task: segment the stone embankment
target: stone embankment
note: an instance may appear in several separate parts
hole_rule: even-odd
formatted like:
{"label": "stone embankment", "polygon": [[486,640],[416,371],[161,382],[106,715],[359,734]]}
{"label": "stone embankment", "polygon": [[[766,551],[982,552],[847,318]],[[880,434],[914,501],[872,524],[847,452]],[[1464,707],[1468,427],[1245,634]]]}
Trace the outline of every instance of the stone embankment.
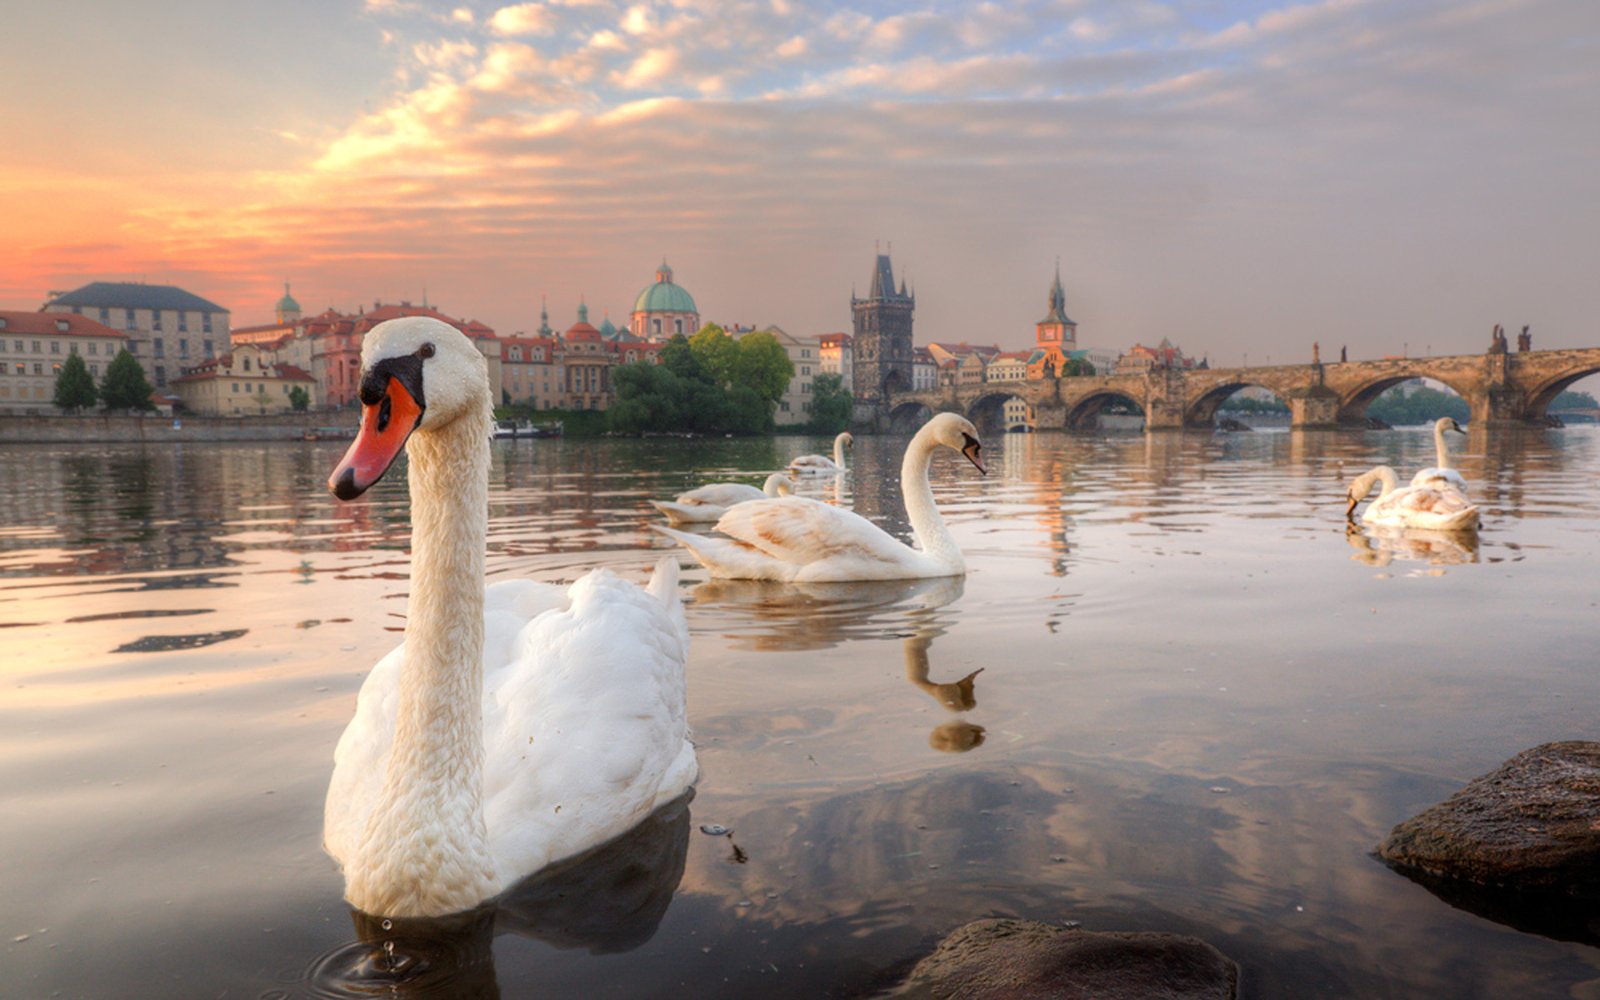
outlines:
{"label": "stone embankment", "polygon": [[0,444],[25,443],[131,443],[300,440],[313,433],[324,437],[352,437],[358,418],[353,412],[303,412],[250,417],[165,417],[154,415],[0,416]]}

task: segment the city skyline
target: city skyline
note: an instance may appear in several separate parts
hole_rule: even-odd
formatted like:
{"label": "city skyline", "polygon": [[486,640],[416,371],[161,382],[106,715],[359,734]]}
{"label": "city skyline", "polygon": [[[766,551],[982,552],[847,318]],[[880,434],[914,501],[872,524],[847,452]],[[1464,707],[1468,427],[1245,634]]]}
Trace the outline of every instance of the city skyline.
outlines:
{"label": "city skyline", "polygon": [[94,2],[66,28],[71,55],[27,41],[64,32],[53,10],[24,9],[0,49],[18,71],[0,113],[18,136],[0,170],[0,200],[15,228],[0,257],[0,308],[38,309],[48,292],[102,279],[176,284],[228,306],[238,327],[266,321],[286,279],[307,312],[423,298],[507,334],[535,329],[542,295],[558,329],[582,300],[619,323],[664,257],[710,321],[772,324],[806,335],[850,329],[849,291],[863,292],[879,245],[918,292],[915,339],[1029,344],[1058,258],[1082,344],[1118,349],[1167,337],[1215,363],[1308,360],[1312,341],[1359,356],[1482,351],[1494,324],[1532,324],[1538,347],[1590,345],[1600,206],[1588,168],[1598,153],[1600,11],[1589,5],[1517,0],[1478,2],[1151,3],[887,4],[866,12],[774,2],[431,4],[371,0],[330,9],[184,4],[147,12]]}

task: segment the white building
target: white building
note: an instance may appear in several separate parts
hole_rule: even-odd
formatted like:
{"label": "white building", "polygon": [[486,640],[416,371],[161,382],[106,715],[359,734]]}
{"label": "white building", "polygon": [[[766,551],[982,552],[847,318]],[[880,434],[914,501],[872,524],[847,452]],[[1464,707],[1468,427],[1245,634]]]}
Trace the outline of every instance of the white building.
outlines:
{"label": "white building", "polygon": [[128,350],[139,359],[153,385],[160,390],[188,368],[228,350],[230,343],[229,310],[178,287],[127,282],[94,282],[73,291],[51,294],[42,312],[79,314],[126,334]]}
{"label": "white building", "polygon": [[752,332],[766,333],[774,337],[784,349],[794,367],[794,374],[778,405],[774,418],[779,427],[808,423],[812,418],[813,383],[816,374],[821,374],[820,341],[816,338],[803,338],[794,336],[774,325],[759,331],[740,330],[739,337]]}
{"label": "white building", "polygon": [[55,380],[67,357],[74,353],[81,356],[98,387],[106,365],[127,343],[127,335],[82,315],[16,311],[0,311],[0,413],[23,414],[54,413]]}
{"label": "white building", "polygon": [[924,347],[916,347],[913,354],[913,388],[918,391],[935,388],[938,384],[938,364],[931,353]]}

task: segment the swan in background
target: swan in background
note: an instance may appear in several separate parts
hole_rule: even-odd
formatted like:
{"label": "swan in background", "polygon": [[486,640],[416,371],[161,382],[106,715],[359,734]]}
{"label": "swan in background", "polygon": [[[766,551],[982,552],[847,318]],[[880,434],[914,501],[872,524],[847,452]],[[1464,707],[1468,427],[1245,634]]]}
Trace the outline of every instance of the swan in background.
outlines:
{"label": "swan in background", "polygon": [[1434,435],[1436,454],[1436,466],[1422,469],[1412,479],[1410,486],[1454,489],[1465,499],[1468,493],[1468,483],[1450,463],[1445,437],[1446,430],[1466,434],[1454,418],[1442,417],[1435,422]]}
{"label": "swan in background", "polygon": [[850,511],[808,498],[795,496],[749,501],[733,506],[715,525],[727,538],[696,535],[657,525],[655,529],[681,542],[716,578],[812,582],[900,579],[962,575],[966,570],[965,559],[936,507],[928,475],[933,453],[941,445],[962,453],[982,473],[987,473],[980,457],[981,446],[974,424],[956,413],[939,413],[920,429],[908,445],[902,464],[901,481],[907,513],[918,548],[907,546],[870,521]]}
{"label": "swan in background", "polygon": [[1362,523],[1370,525],[1452,531],[1474,528],[1478,525],[1478,508],[1457,491],[1426,486],[1411,486],[1397,490],[1397,477],[1393,469],[1387,466],[1379,466],[1364,473],[1352,482],[1347,497],[1347,518],[1351,517],[1357,505],[1370,494],[1375,485],[1381,485],[1380,494],[1361,515]]}
{"label": "swan in background", "polygon": [[598,569],[565,589],[516,579],[484,588],[491,399],[484,358],[461,332],[430,317],[407,317],[378,324],[363,340],[361,429],[328,483],[339,500],[352,500],[378,481],[403,449],[409,454],[413,557],[405,640],[375,666],[360,689],[354,718],[339,741],[326,803],[324,844],[344,870],[346,899],[359,910],[380,917],[436,917],[466,911],[500,894],[523,876],[621,835],[682,794],[698,776],[694,751],[687,738],[684,669],[688,640],[674,560],[662,559],[644,590]]}
{"label": "swan in background", "polygon": [[800,475],[836,475],[846,471],[844,454],[847,448],[853,447],[853,436],[848,432],[843,432],[835,437],[832,460],[823,455],[813,454],[800,456],[791,461],[789,468],[791,472]]}
{"label": "swan in background", "polygon": [[671,524],[716,522],[732,505],[749,500],[788,495],[793,491],[794,483],[782,473],[774,473],[767,478],[763,487],[759,489],[750,485],[737,483],[717,483],[705,485],[677,496],[675,501],[649,501],[655,508],[666,516]]}

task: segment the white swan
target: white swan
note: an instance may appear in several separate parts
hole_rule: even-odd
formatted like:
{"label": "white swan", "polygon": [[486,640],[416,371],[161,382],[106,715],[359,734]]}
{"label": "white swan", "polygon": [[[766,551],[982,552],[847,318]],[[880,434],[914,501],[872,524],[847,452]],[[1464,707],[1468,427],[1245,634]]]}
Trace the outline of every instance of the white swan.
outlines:
{"label": "white swan", "polygon": [[465,336],[437,319],[412,317],[382,322],[365,337],[360,395],[364,410],[358,436],[328,482],[339,499],[352,500],[379,479],[404,447],[410,457],[412,573],[405,641],[378,663],[361,687],[354,718],[339,742],[326,804],[324,846],[344,869],[347,901],[363,912],[386,917],[436,917],[474,908],[533,871],[621,835],[687,789],[698,775],[694,752],[687,739],[684,670],[688,639],[673,560],[661,560],[647,590],[596,569],[566,589],[519,580],[484,587],[491,400],[484,359]]}
{"label": "white swan", "polygon": [[1397,478],[1393,469],[1387,466],[1379,466],[1357,477],[1351,484],[1347,497],[1347,518],[1353,513],[1357,505],[1370,494],[1374,485],[1381,484],[1380,494],[1360,516],[1363,524],[1451,531],[1475,528],[1478,523],[1478,508],[1453,489],[1428,486],[1410,486],[1403,489],[1396,489]]}
{"label": "white swan", "polygon": [[832,460],[820,454],[803,455],[791,460],[789,467],[791,472],[800,475],[835,475],[846,471],[844,454],[846,449],[853,446],[853,436],[848,432],[843,432],[835,437]]}
{"label": "white swan", "polygon": [[1434,435],[1436,452],[1436,466],[1422,469],[1411,480],[1412,487],[1426,486],[1456,490],[1465,498],[1468,493],[1468,483],[1450,463],[1444,434],[1447,430],[1466,434],[1454,418],[1442,417],[1435,422]]}
{"label": "white swan", "polygon": [[666,516],[671,524],[716,522],[732,505],[749,500],[788,495],[793,491],[794,483],[782,473],[774,473],[768,477],[762,488],[736,483],[712,483],[676,496],[675,501],[649,501],[655,508]]}
{"label": "white swan", "polygon": [[965,574],[965,560],[937,509],[929,481],[929,468],[934,450],[942,445],[961,452],[983,473],[978,436],[974,424],[955,413],[942,413],[932,418],[909,442],[902,465],[901,480],[909,522],[920,548],[910,548],[858,514],[813,499],[795,496],[749,501],[734,506],[715,525],[729,538],[692,534],[656,525],[655,529],[683,543],[717,578],[813,582],[902,579]]}

